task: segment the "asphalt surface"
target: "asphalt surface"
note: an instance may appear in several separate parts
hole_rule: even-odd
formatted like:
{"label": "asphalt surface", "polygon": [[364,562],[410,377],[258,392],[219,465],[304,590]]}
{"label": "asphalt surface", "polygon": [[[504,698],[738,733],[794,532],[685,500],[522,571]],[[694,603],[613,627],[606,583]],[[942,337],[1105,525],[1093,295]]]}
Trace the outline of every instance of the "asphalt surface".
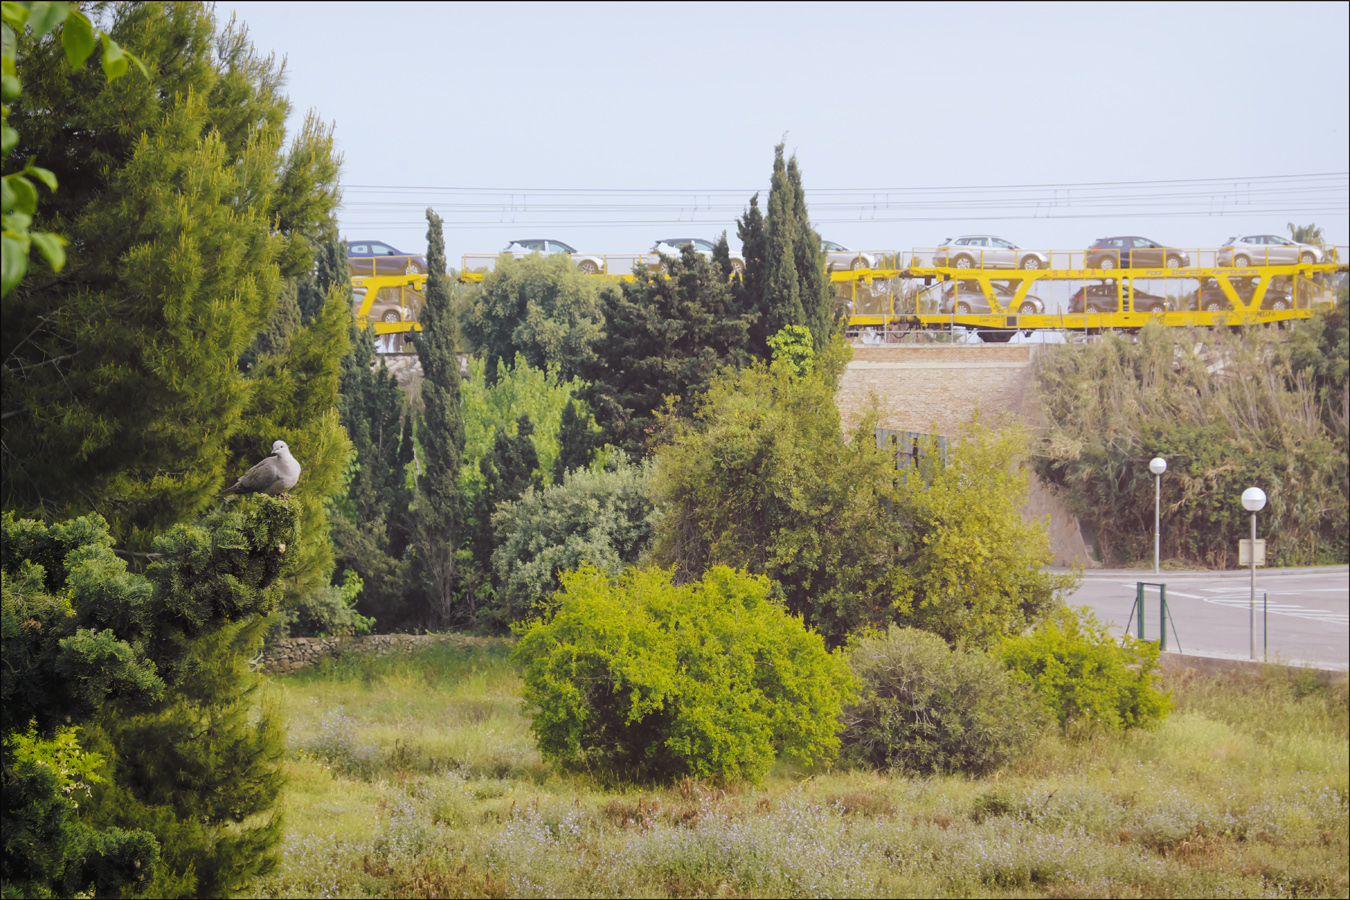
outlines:
{"label": "asphalt surface", "polygon": [[[1130,633],[1137,635],[1137,621],[1130,621],[1138,582],[1165,583],[1169,616],[1166,650],[1248,660],[1252,641],[1250,572],[1245,570],[1212,572],[1125,570],[1086,570],[1080,589],[1067,601],[1072,605],[1089,607],[1118,634],[1129,624]],[[1338,669],[1350,668],[1350,566],[1291,569],[1256,569],[1254,632],[1256,658]],[[1149,586],[1145,593],[1145,639],[1158,640],[1160,605],[1158,588]],[[1268,604],[1268,613],[1263,615],[1263,596]]]}

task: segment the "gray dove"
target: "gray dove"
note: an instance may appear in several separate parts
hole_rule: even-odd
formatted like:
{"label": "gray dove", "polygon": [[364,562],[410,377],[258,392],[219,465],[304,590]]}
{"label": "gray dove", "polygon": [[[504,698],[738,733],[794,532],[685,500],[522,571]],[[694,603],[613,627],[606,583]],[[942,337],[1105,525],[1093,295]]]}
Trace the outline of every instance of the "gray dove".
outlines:
{"label": "gray dove", "polygon": [[301,466],[291,454],[285,441],[276,440],[273,445],[271,454],[246,472],[236,483],[222,492],[220,496],[260,493],[271,495],[282,495],[296,484],[301,473]]}

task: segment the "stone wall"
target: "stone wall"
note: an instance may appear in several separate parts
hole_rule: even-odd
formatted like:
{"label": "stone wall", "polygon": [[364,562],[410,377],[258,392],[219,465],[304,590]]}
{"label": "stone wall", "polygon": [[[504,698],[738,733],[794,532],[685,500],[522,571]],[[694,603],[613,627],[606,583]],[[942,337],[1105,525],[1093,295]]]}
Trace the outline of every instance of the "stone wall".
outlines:
{"label": "stone wall", "polygon": [[450,634],[427,634],[421,635],[392,634],[354,637],[292,638],[279,640],[265,651],[258,667],[267,674],[280,674],[311,665],[328,658],[337,658],[347,654],[361,654],[379,656],[395,653],[411,654],[437,643],[450,643],[462,647],[479,646],[501,640]]}
{"label": "stone wall", "polygon": [[[961,425],[978,409],[983,420],[991,425],[1032,415],[1032,381],[1035,344],[854,345],[854,357],[841,380],[837,400],[846,433],[875,399],[883,428],[958,436]],[[1025,517],[1047,521],[1054,566],[1097,566],[1084,542],[1077,521],[1054,492],[1032,475],[1028,501],[1022,510]]]}

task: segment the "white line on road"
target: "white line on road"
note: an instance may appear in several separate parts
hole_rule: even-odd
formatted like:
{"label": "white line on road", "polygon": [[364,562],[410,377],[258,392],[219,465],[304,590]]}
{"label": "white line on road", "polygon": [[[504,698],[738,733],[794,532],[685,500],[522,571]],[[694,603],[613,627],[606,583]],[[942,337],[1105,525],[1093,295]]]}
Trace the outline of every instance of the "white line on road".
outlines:
{"label": "white line on road", "polygon": [[[1270,604],[1267,609],[1272,614],[1350,626],[1350,614],[1340,612],[1306,608],[1292,604]],[[1216,597],[1214,598],[1202,598],[1208,603],[1238,609],[1251,606],[1251,601],[1238,598]]]}

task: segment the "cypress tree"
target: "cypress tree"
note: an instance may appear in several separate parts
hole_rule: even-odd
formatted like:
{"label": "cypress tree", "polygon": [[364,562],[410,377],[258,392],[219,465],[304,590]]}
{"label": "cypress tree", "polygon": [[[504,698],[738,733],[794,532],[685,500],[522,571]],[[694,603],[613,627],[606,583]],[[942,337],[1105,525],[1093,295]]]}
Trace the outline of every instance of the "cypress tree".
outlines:
{"label": "cypress tree", "polygon": [[345,292],[347,302],[351,302],[351,284],[346,256],[345,244],[334,234],[330,239],[320,244],[316,257],[314,274],[300,283],[297,296],[297,303],[301,316],[302,324],[308,325],[319,313],[326,302],[329,294],[335,287]]}
{"label": "cypress tree", "polygon": [[529,489],[543,486],[537,471],[539,466],[538,455],[533,442],[534,426],[528,415],[522,414],[516,421],[516,433],[513,437],[502,427],[496,427],[492,449],[478,461],[484,484],[474,503],[473,514],[475,530],[469,542],[473,557],[481,573],[491,578],[492,570],[491,558],[496,546],[491,518],[501,503],[516,500]]}
{"label": "cypress tree", "polygon": [[555,461],[552,475],[554,484],[562,485],[567,472],[588,468],[597,448],[597,434],[591,429],[590,416],[582,411],[575,399],[569,399],[562,415],[558,435],[559,451]]}
{"label": "cypress tree", "polygon": [[465,441],[460,398],[460,369],[456,344],[455,323],[446,268],[441,218],[428,207],[428,275],[425,301],[419,318],[423,329],[416,346],[423,373],[422,389],[423,413],[416,429],[423,451],[422,472],[418,479],[419,507],[416,538],[419,561],[431,583],[431,615],[442,623],[455,617],[457,572],[456,552],[461,541],[462,510],[457,483]]}
{"label": "cypress tree", "polygon": [[755,194],[747,211],[738,221],[738,234],[742,242],[746,268],[738,290],[738,303],[743,309],[757,311],[760,316],[752,331],[752,346],[765,360],[771,356],[766,340],[787,325],[801,325],[810,329],[817,352],[823,351],[834,328],[833,310],[834,293],[829,282],[825,257],[818,234],[810,225],[799,168],[795,156],[785,162],[783,143],[775,147],[775,159],[766,215],[761,219]]}

